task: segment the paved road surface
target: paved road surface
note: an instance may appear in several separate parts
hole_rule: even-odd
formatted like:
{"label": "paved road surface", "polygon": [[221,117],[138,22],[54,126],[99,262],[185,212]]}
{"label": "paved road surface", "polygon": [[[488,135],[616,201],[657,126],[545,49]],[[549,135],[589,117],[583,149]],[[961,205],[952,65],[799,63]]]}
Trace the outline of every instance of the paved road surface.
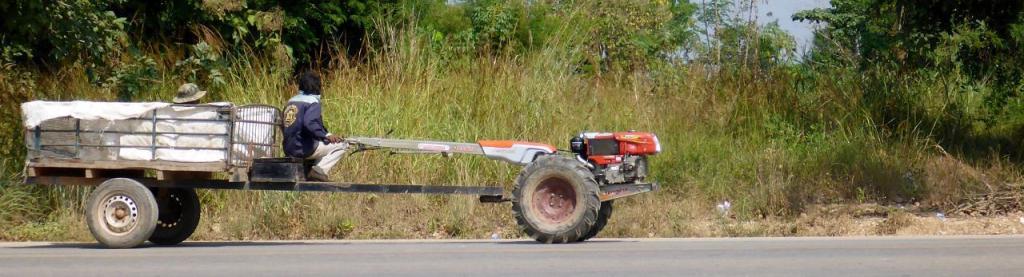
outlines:
{"label": "paved road surface", "polygon": [[1024,276],[1024,236],[979,237],[777,238],[731,239],[609,239],[569,245],[544,245],[526,241],[287,241],[249,242],[190,242],[178,247],[151,247],[121,250],[99,249],[96,244],[0,243],[0,276],[191,276],[351,276],[355,275],[450,276],[585,276],[681,276],[704,275],[759,276]]}

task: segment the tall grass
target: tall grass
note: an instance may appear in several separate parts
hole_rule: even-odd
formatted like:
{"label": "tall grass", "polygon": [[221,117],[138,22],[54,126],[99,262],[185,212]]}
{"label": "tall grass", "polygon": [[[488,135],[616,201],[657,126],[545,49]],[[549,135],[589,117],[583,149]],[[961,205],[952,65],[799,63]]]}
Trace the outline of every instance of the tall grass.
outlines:
{"label": "tall grass", "polygon": [[[948,176],[947,170],[1016,172],[1013,166],[975,168],[969,164],[937,154],[934,142],[922,137],[893,135],[879,125],[864,103],[861,79],[848,72],[820,72],[801,66],[778,67],[767,74],[724,70],[714,71],[701,64],[658,64],[643,72],[622,72],[595,76],[578,72],[578,40],[569,34],[525,55],[493,55],[451,58],[425,40],[411,28],[382,25],[376,31],[384,46],[371,50],[366,62],[352,62],[337,56],[336,67],[324,72],[324,119],[330,131],[344,135],[466,141],[489,139],[529,140],[565,147],[568,139],[580,131],[644,130],[658,133],[665,152],[651,158],[652,178],[661,183],[665,191],[616,202],[620,209],[607,234],[635,236],[705,235],[688,223],[709,216],[716,202],[731,201],[738,218],[789,217],[800,213],[808,203],[905,202],[933,200],[940,208],[953,204],[955,196],[939,192],[955,186],[961,195],[977,191],[981,184]],[[204,217],[197,239],[454,237],[519,236],[506,205],[477,204],[474,199],[459,197],[327,194],[317,193],[203,191]],[[492,185],[509,188],[520,168],[479,157],[395,156],[378,153],[359,153],[346,158],[333,174],[335,179],[351,182]],[[88,189],[44,188],[5,184],[0,190],[0,239],[84,238],[84,229],[66,228],[56,236],[46,234],[61,224],[80,223],[79,206]],[[268,55],[253,52],[232,58],[226,71],[226,84],[211,92],[211,101],[282,105],[296,90],[286,71]],[[34,93],[26,98],[56,100],[111,100],[115,94],[87,83],[82,68],[70,66],[54,73],[34,73]],[[184,54],[154,46],[153,54],[165,75],[137,100],[168,101],[181,80],[169,67]],[[16,157],[6,162],[4,180],[14,180],[20,163]],[[11,131],[4,147],[20,147],[20,134]],[[7,119],[4,126],[18,126]]]}

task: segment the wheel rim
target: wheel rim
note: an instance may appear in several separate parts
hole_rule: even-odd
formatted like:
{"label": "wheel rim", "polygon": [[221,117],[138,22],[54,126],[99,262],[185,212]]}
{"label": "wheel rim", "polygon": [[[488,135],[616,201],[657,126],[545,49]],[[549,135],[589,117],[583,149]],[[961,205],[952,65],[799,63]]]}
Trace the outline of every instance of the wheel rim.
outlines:
{"label": "wheel rim", "polygon": [[576,209],[576,191],[568,181],[561,178],[549,178],[538,184],[537,189],[533,195],[533,206],[542,220],[554,223],[560,223],[569,219]]}
{"label": "wheel rim", "polygon": [[163,228],[172,228],[178,225],[181,220],[182,211],[184,206],[182,203],[181,196],[176,193],[171,193],[168,197],[169,202],[165,205],[159,213],[159,217],[157,222],[157,226]]}
{"label": "wheel rim", "polygon": [[103,212],[102,216],[104,224],[107,230],[115,234],[124,234],[130,232],[137,225],[138,219],[138,208],[134,199],[122,194],[117,194],[109,197],[104,201]]}

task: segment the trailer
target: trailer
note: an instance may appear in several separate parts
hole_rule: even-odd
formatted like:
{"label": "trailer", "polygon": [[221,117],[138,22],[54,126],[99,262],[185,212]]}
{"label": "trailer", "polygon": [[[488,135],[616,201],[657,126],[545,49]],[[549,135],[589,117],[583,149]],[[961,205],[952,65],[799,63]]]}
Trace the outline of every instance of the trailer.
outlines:
{"label": "trailer", "polygon": [[584,241],[597,235],[608,222],[615,199],[658,190],[658,183],[646,181],[649,156],[662,151],[655,134],[632,131],[612,133],[584,132],[570,139],[570,150],[564,151],[547,144],[517,141],[480,141],[471,143],[362,137],[351,137],[343,140],[350,145],[350,155],[367,151],[386,151],[398,154],[476,155],[524,166],[509,192],[498,186],[379,184],[310,181],[305,178],[312,164],[307,160],[282,156],[281,151],[281,111],[275,107],[263,105],[235,105],[228,103],[197,105],[174,105],[166,103],[62,102],[34,101],[22,104],[27,150],[24,183],[38,185],[74,185],[94,187],[85,206],[85,219],[94,238],[107,248],[131,248],[150,242],[159,245],[176,245],[191,236],[200,221],[200,203],[195,189],[214,189],[419,194],[446,194],[474,196],[484,203],[510,202],[518,224],[527,235],[542,243],[568,243]]}

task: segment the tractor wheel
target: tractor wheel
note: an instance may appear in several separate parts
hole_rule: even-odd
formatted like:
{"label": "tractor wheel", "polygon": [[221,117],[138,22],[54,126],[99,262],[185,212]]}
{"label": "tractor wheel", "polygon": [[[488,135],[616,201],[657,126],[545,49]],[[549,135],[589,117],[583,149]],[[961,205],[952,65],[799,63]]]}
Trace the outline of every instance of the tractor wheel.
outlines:
{"label": "tractor wheel", "polygon": [[558,156],[541,156],[525,167],[518,177],[513,193],[513,211],[517,222],[527,235],[542,243],[569,243],[578,241],[590,232],[598,220],[598,213],[601,203],[598,197],[599,188],[592,173],[580,162],[570,158]]}
{"label": "tractor wheel", "polygon": [[594,237],[606,226],[609,219],[613,211],[613,201],[601,202],[601,206],[599,211],[597,220],[595,224],[589,232],[578,240],[580,242],[587,240]]}
{"label": "tractor wheel", "polygon": [[99,243],[109,248],[130,248],[138,246],[145,242],[155,230],[158,213],[157,204],[150,190],[135,180],[124,178],[115,178],[104,182],[91,192],[86,207],[86,221],[93,236]]}
{"label": "tractor wheel", "polygon": [[170,188],[162,188],[154,192],[158,197],[159,215],[155,230],[149,238],[149,241],[159,245],[175,245],[180,243],[192,235],[198,225],[200,218],[200,201],[194,189],[180,188],[168,189]]}

